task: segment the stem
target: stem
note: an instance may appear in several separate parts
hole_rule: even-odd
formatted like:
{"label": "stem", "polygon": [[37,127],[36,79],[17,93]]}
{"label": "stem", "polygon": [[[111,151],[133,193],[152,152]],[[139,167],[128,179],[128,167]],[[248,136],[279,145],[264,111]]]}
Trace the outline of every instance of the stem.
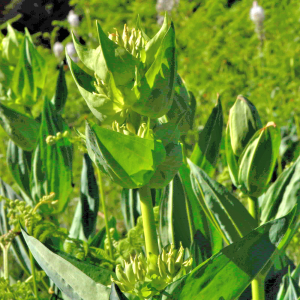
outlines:
{"label": "stem", "polygon": [[[265,299],[264,282],[264,278],[258,274],[255,279],[253,279],[251,283],[252,293],[252,300],[263,300]],[[251,197],[249,197],[248,200],[249,208],[249,212],[254,219],[256,220],[257,224],[258,227],[259,223],[259,211],[258,202],[257,198]]]}
{"label": "stem", "polygon": [[139,189],[140,200],[143,223],[145,239],[146,251],[147,257],[150,252],[153,254],[158,255],[159,253],[158,243],[156,230],[155,223],[153,208],[152,203],[151,191],[149,187],[148,186],[144,186]]}
{"label": "stem", "polygon": [[3,252],[3,263],[4,275],[4,279],[9,280],[9,274],[8,257],[9,250],[11,243],[11,242],[6,245],[0,244]]}
{"label": "stem", "polygon": [[[39,299],[38,295],[37,282],[36,277],[34,259],[32,254],[30,250],[29,253],[30,261],[31,265],[31,269],[33,281],[34,294],[34,298],[37,299]],[[32,228],[31,226],[28,230],[30,235],[32,235]]]}
{"label": "stem", "polygon": [[107,213],[105,202],[103,189],[102,178],[100,170],[97,166],[96,168],[97,168],[98,181],[99,187],[99,194],[101,201],[104,217],[105,222],[106,232],[108,240],[109,250],[110,256],[112,260],[114,259],[113,254],[113,249],[112,244],[109,227]]}

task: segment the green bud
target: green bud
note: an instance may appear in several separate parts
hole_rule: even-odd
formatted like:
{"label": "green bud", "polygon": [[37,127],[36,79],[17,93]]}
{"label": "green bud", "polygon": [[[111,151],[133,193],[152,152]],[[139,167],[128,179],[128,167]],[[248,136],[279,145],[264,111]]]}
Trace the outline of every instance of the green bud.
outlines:
{"label": "green bud", "polygon": [[258,129],[262,128],[262,124],[258,113],[254,105],[247,99],[243,96],[239,95],[234,105],[230,110],[229,119],[229,131],[233,153],[237,156],[240,156],[249,141]]}
{"label": "green bud", "polygon": [[160,276],[164,278],[168,275],[167,273],[167,269],[166,265],[163,261],[161,257],[161,255],[159,255],[157,261],[158,266],[159,270]]}
{"label": "green bud", "polygon": [[131,285],[131,284],[128,279],[126,275],[123,271],[121,267],[121,265],[117,265],[116,268],[116,275],[119,281],[124,284],[127,285]]}
{"label": "green bud", "polygon": [[135,274],[133,268],[133,266],[130,262],[129,264],[125,262],[125,272],[128,279],[131,284],[134,284],[135,282],[135,278],[136,280]]}
{"label": "green bud", "polygon": [[170,255],[168,258],[167,264],[168,270],[171,275],[173,275],[175,271],[175,261],[174,256]]}
{"label": "green bud", "polygon": [[275,123],[270,121],[265,127],[257,131],[247,145],[240,158],[239,165],[238,181],[239,181],[240,188],[244,194],[254,197],[258,197],[263,194],[267,187],[272,175],[276,162],[279,150],[281,139],[280,132]]}

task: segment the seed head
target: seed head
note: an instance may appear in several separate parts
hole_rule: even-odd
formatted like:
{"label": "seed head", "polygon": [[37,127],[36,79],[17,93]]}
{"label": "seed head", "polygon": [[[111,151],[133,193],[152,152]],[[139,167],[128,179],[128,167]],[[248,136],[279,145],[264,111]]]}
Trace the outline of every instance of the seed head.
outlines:
{"label": "seed head", "polygon": [[250,16],[251,20],[255,23],[262,23],[264,20],[265,19],[264,10],[261,6],[258,5],[257,1],[255,1],[254,0],[253,5],[250,11]]}

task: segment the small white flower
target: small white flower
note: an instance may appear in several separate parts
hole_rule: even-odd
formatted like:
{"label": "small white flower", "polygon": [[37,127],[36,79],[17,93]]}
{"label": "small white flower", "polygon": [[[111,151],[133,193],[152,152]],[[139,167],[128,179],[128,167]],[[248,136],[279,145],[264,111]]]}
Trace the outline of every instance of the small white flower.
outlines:
{"label": "small white flower", "polygon": [[80,23],[79,16],[76,14],[75,14],[73,10],[71,10],[68,15],[67,18],[67,19],[69,23],[72,27],[78,27]]}
{"label": "small white flower", "polygon": [[255,2],[254,0],[253,5],[250,11],[250,17],[253,22],[257,23],[261,23],[263,22],[265,17],[264,13],[264,9],[260,6],[258,4],[256,0]]}
{"label": "small white flower", "polygon": [[60,58],[63,56],[64,46],[59,42],[55,42],[55,44],[53,46],[53,52],[55,56],[55,57]]}
{"label": "small white flower", "polygon": [[66,51],[67,53],[71,58],[74,62],[78,62],[79,60],[77,56],[77,53],[73,43],[71,42],[67,44],[66,47]]}

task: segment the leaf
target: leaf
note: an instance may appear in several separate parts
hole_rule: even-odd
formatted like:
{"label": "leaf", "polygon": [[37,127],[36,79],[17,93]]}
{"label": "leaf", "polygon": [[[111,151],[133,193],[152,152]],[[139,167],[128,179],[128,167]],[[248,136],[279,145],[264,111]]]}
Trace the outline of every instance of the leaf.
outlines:
{"label": "leaf", "polygon": [[113,282],[111,286],[111,292],[109,300],[128,300],[128,299],[121,291],[117,285]]}
{"label": "leaf", "polygon": [[222,107],[219,94],[216,105],[213,109],[207,121],[203,130],[199,134],[198,142],[195,146],[192,154],[190,158],[192,162],[204,170],[207,174],[212,175],[214,172],[215,167],[219,154],[220,147],[222,138],[223,122],[223,116]]}
{"label": "leaf", "polygon": [[236,242],[226,247],[217,254],[213,256],[195,269],[188,275],[183,280],[179,287],[175,288],[172,293],[172,299],[176,300],[185,299],[191,299],[195,300],[206,299],[214,300],[227,299],[236,299],[245,289],[266,264],[280,249],[285,240],[289,235],[289,229],[295,217],[295,209],[286,216],[267,223],[252,231],[243,238]]}
{"label": "leaf", "polygon": [[[16,236],[12,242],[11,249],[16,261],[21,267],[27,275],[31,274],[31,266],[29,257],[28,252],[25,241],[23,240],[21,236]],[[7,209],[4,208],[4,202],[0,200],[0,235],[3,235],[7,233],[13,228],[9,225],[8,221],[7,213]],[[11,200],[23,200],[10,186],[1,179],[0,180],[0,195],[5,197]]]}
{"label": "leaf", "polygon": [[80,201],[77,207],[70,231],[70,237],[78,239],[87,240],[95,234],[96,229],[97,215],[99,208],[99,192],[97,182],[94,174],[94,170],[92,162],[87,154],[84,154],[83,160],[83,164],[81,176],[80,197]]}
{"label": "leaf", "polygon": [[32,205],[30,186],[30,169],[31,153],[23,150],[19,147],[11,140],[9,140],[7,150],[7,164],[13,177],[18,185],[19,189],[24,193],[26,197],[25,199],[28,204]]}
{"label": "leaf", "polygon": [[187,206],[185,194],[179,175],[175,175],[174,179],[163,189],[159,215],[160,219],[159,232],[163,248],[169,244],[173,243],[175,246],[175,248],[179,248],[181,241],[184,248],[189,248],[191,244],[190,235],[190,230],[187,210]]}
{"label": "leaf", "polygon": [[30,236],[22,229],[22,233],[29,248],[37,262],[51,279],[59,288],[65,294],[72,299],[77,300],[93,300],[97,297],[101,297],[102,300],[109,299],[110,290],[111,289],[95,281],[69,262],[51,251],[34,237]]}
{"label": "leaf", "polygon": [[150,39],[146,34],[143,29],[141,25],[141,22],[139,14],[137,17],[136,28],[137,29],[141,31],[142,35],[142,36],[144,39],[144,40],[148,42]]}
{"label": "leaf", "polygon": [[188,161],[191,171],[191,179],[194,191],[201,205],[207,216],[215,227],[219,230],[220,234],[224,237],[227,242],[231,243],[238,240],[243,236],[244,236],[257,226],[256,225],[255,221],[240,201],[237,199],[223,186],[209,177],[205,172],[189,160]]}
{"label": "leaf", "polygon": [[32,151],[36,145],[40,128],[40,124],[32,118],[18,112],[0,103],[0,123],[5,131],[12,140],[21,148],[26,151]]}
{"label": "leaf", "polygon": [[194,97],[192,93],[188,93],[188,92],[180,76],[178,74],[176,75],[175,84],[173,102],[171,108],[167,113],[167,117],[168,121],[177,124],[179,120],[179,124],[178,128],[180,131],[180,135],[187,135],[188,130],[192,129],[194,118],[195,111],[196,107],[196,102]]}
{"label": "leaf", "polygon": [[108,76],[108,72],[112,73],[116,86],[123,86],[130,83],[135,77],[135,68],[138,62],[136,58],[129,53],[125,48],[119,46],[115,43],[109,39],[103,31],[98,21],[96,21],[97,27],[101,51],[96,61],[94,70],[99,77],[101,79],[105,82],[107,82]]}
{"label": "leaf", "polygon": [[[33,188],[38,187],[38,192],[48,195],[52,192],[56,193],[54,198],[59,200],[57,206],[56,213],[63,211],[69,199],[69,196],[72,190],[72,144],[65,138],[60,139],[53,145],[49,145],[45,142],[48,135],[56,136],[58,132],[70,131],[67,125],[56,111],[54,106],[49,100],[45,99],[43,108],[41,130],[40,135],[39,146],[36,150],[33,161],[33,167],[32,184]],[[43,194],[35,194],[35,190],[33,190],[33,196],[35,201],[39,200]],[[47,207],[43,206],[40,208],[44,209]]]}
{"label": "leaf", "polygon": [[115,115],[122,110],[123,103],[119,102],[115,99],[113,97],[111,98],[104,94],[99,94],[94,84],[96,81],[96,79],[88,74],[84,71],[66,54],[66,58],[72,74],[74,80],[82,96],[85,100],[89,108],[95,116],[98,119],[102,122],[110,123],[115,120]]}
{"label": "leaf", "polygon": [[280,213],[280,211],[285,209],[285,205],[287,209],[288,209],[298,201],[300,188],[297,183],[299,179],[300,173],[300,157],[298,157],[296,161],[290,167],[283,171],[274,183],[270,187],[265,194],[261,206],[261,222],[264,223],[270,220],[275,218],[276,215]]}
{"label": "leaf", "polygon": [[147,184],[153,175],[158,165],[164,161],[166,155],[165,150],[161,142],[151,139],[147,139],[136,136],[131,136],[127,135],[103,128],[95,124],[86,123],[86,142],[89,155],[94,162],[101,170],[109,175],[113,181],[125,188],[137,188]]}
{"label": "leaf", "polygon": [[65,76],[64,67],[62,63],[59,69],[59,73],[56,84],[56,90],[54,95],[51,101],[54,105],[56,109],[57,112],[62,112],[63,109],[66,103],[68,92]]}
{"label": "leaf", "polygon": [[124,188],[122,191],[121,202],[121,208],[125,224],[127,231],[132,228],[136,226],[136,221],[140,214],[138,212],[137,207],[139,204],[138,193],[138,189],[128,189]]}
{"label": "leaf", "polygon": [[132,105],[132,110],[142,115],[152,118],[159,118],[166,114],[170,109],[172,105],[174,92],[176,72],[176,59],[175,36],[174,24],[172,23],[168,30],[155,57],[155,59],[153,63],[146,73],[140,80],[137,77],[133,89],[138,100]]}

